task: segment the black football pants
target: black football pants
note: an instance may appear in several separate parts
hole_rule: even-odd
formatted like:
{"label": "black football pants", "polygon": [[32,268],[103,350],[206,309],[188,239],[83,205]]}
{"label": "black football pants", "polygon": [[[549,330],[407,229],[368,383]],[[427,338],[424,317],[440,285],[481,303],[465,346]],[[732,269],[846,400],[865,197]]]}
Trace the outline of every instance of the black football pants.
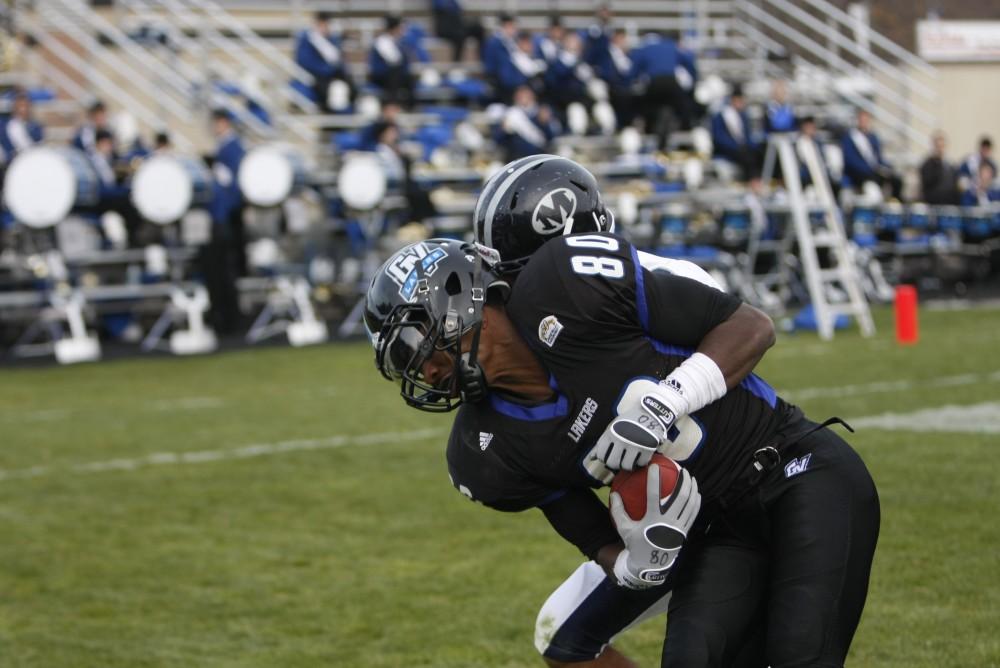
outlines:
{"label": "black football pants", "polygon": [[756,668],[827,667],[842,666],[863,609],[879,526],[879,503],[875,486],[862,460],[846,442],[828,428],[819,429],[782,453],[781,463],[700,535],[692,535],[678,562],[661,665],[665,668],[722,667]]}

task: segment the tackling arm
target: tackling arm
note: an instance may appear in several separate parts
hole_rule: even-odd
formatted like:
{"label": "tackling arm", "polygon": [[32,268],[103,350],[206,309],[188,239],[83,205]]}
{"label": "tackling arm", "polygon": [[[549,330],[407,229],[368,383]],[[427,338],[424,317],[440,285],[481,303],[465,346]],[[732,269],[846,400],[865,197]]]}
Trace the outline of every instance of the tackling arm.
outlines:
{"label": "tackling arm", "polygon": [[688,358],[659,383],[636,379],[624,395],[635,397],[619,408],[618,416],[599,438],[595,454],[611,469],[633,470],[647,465],[653,454],[665,440],[671,427],[679,418],[697,411],[720,398],[749,374],[775,340],[773,323],[766,314],[703,282],[666,272],[641,269],[637,275],[637,311],[641,326],[657,344]]}
{"label": "tackling arm", "polygon": [[775,343],[775,331],[772,321],[765,313],[743,302],[732,315],[709,331],[698,346],[696,351],[709,357],[719,368],[724,378],[727,389],[731,389],[740,383],[750,373],[766,352]]}
{"label": "tackling arm", "polygon": [[559,535],[575,546],[587,557],[596,561],[608,571],[608,566],[606,562],[611,550],[615,553],[609,558],[612,566],[618,553],[623,547],[619,534],[611,520],[608,509],[592,490],[584,489],[570,489],[558,498],[540,507],[549,522]]}

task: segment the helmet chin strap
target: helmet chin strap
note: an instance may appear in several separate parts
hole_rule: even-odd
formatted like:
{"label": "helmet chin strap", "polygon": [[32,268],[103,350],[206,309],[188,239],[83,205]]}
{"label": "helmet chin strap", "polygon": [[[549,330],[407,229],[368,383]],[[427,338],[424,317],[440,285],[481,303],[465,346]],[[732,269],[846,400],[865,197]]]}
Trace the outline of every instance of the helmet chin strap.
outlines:
{"label": "helmet chin strap", "polygon": [[460,354],[458,361],[458,371],[459,389],[463,402],[478,403],[485,399],[488,391],[485,374],[477,359],[479,345],[482,326],[482,317],[485,292],[481,284],[482,278],[482,259],[477,252],[476,268],[474,273],[472,293],[473,311],[473,338],[469,352]]}

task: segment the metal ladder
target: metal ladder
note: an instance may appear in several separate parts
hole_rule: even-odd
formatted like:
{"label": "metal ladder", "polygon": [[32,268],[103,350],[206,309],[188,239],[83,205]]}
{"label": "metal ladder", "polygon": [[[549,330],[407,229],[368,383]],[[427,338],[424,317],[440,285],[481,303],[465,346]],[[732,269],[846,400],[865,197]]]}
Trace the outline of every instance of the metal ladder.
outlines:
{"label": "metal ladder", "polygon": [[[798,245],[799,254],[820,337],[824,340],[832,339],[837,315],[854,316],[864,337],[875,334],[875,328],[857,269],[852,258],[839,207],[835,203],[827,175],[820,161],[814,142],[803,142],[800,147],[803,160],[816,192],[819,208],[807,206],[800,177],[800,160],[791,134],[783,133],[769,136],[763,176],[766,184],[773,175],[776,160],[780,161],[782,177],[787,189],[789,208]],[[838,284],[847,295],[847,301],[833,304],[829,299],[828,292]],[[817,251],[828,248],[831,267],[821,268]],[[811,212],[818,212],[820,217],[811,217]]]}

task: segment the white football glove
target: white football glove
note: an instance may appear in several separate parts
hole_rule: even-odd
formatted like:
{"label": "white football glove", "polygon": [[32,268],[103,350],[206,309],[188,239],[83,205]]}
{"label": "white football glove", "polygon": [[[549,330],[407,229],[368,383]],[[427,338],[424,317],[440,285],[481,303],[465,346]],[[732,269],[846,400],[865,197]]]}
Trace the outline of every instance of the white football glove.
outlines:
{"label": "white football glove", "polygon": [[619,416],[612,421],[598,439],[594,451],[594,456],[603,462],[608,469],[632,471],[647,466],[653,455],[666,438],[669,430],[679,416],[664,400],[661,386],[648,381],[641,381],[653,386],[653,391],[646,392],[629,408],[620,412]]}
{"label": "white football glove", "polygon": [[640,520],[632,520],[625,509],[620,495],[614,491],[610,496],[610,508],[613,520],[626,547],[618,556],[614,565],[613,572],[619,585],[632,589],[646,589],[661,584],[673,564],[700,509],[701,499],[696,481],[687,470],[679,466],[679,475],[673,493],[665,499],[660,498],[660,466],[653,466],[647,472],[646,512]]}

